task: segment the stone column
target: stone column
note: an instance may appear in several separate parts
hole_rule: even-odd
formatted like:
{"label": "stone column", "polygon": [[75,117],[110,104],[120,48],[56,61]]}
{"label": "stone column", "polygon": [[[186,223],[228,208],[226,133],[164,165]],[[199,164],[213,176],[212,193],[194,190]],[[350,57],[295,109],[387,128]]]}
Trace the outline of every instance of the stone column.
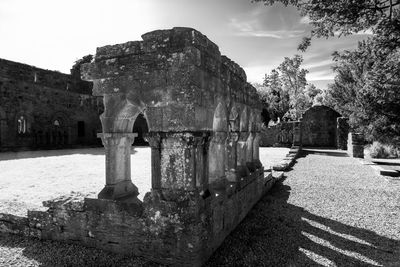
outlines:
{"label": "stone column", "polygon": [[301,138],[302,140],[301,131],[301,120],[297,121],[296,120],[293,124],[293,146],[296,146],[301,147],[302,145],[302,143]]}
{"label": "stone column", "polygon": [[238,182],[237,165],[238,167],[237,160],[238,162],[237,147],[240,132],[235,131],[231,131],[228,135],[227,141],[226,158],[227,158],[226,163],[226,168],[227,172],[226,173],[226,177],[229,182]]}
{"label": "stone column", "polygon": [[254,172],[256,169],[254,162],[253,153],[253,142],[254,144],[255,133],[250,131],[246,142],[246,165],[250,172]]}
{"label": "stone column", "polygon": [[145,139],[149,144],[151,148],[151,165],[152,185],[152,189],[155,190],[161,189],[161,142],[162,138],[160,133],[154,132],[153,132],[146,134]]}
{"label": "stone column", "polygon": [[207,192],[209,188],[208,167],[208,153],[210,134],[204,131],[201,135],[195,137],[193,145],[194,145],[195,149],[196,182],[196,186],[200,191],[203,195]]}
{"label": "stone column", "polygon": [[102,191],[99,193],[98,198],[105,199],[116,199],[131,196],[136,197],[138,194],[138,190],[131,180],[131,147],[137,134],[133,133],[103,133],[97,135],[100,137],[105,148],[106,166],[106,184]]}
{"label": "stone column", "polygon": [[343,150],[347,150],[347,145],[349,129],[348,118],[344,117],[338,117],[337,120],[337,148]]}
{"label": "stone column", "polygon": [[196,155],[200,153],[201,148],[196,151],[196,145],[201,144],[193,132],[180,132],[178,133],[167,133],[162,137],[161,142],[160,168],[161,186],[162,189],[181,190],[190,191],[196,189],[196,164],[202,164],[202,162],[196,162]]}
{"label": "stone column", "polygon": [[227,132],[214,132],[209,144],[208,159],[209,182],[212,188],[217,189],[225,189],[226,183],[225,169],[226,163],[226,150]]}
{"label": "stone column", "polygon": [[349,133],[348,138],[348,152],[352,157],[359,158],[364,158],[364,135],[361,133]]}
{"label": "stone column", "polygon": [[244,177],[249,176],[250,172],[246,164],[247,147],[247,143],[246,142],[248,138],[249,134],[249,132],[240,132],[239,139],[237,145],[237,168],[239,177]]}
{"label": "stone column", "polygon": [[262,167],[262,164],[260,160],[259,153],[259,145],[261,137],[261,133],[256,131],[255,136],[253,143],[253,161],[255,165],[256,168],[258,169]]}

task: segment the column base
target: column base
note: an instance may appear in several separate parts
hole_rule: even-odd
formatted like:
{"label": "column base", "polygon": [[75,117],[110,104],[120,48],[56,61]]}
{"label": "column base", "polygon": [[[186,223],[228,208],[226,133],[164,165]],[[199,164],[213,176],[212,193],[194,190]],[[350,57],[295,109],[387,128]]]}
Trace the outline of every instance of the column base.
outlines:
{"label": "column base", "polygon": [[246,162],[246,165],[248,169],[250,172],[251,173],[255,172],[257,168],[255,162]]}
{"label": "column base", "polygon": [[256,169],[260,169],[262,166],[263,168],[263,166],[260,160],[259,159],[255,159],[254,162]]}
{"label": "column base", "polygon": [[238,165],[237,168],[237,175],[240,177],[246,177],[250,175],[250,171],[246,165]]}
{"label": "column base", "polygon": [[112,199],[114,200],[122,198],[131,197],[129,196],[135,197],[139,195],[138,188],[130,181],[123,181],[116,184],[110,185],[106,185],[98,195],[99,200],[100,199]]}

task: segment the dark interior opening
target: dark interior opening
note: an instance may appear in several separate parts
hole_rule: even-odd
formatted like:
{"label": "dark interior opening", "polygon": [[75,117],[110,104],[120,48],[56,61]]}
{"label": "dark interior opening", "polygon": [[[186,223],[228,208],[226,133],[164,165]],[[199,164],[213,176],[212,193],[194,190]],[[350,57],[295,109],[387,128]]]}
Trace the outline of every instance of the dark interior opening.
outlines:
{"label": "dark interior opening", "polygon": [[78,137],[84,137],[85,135],[85,125],[84,121],[79,121],[77,122],[78,130]]}
{"label": "dark interior opening", "polygon": [[147,141],[144,138],[144,134],[148,133],[148,126],[147,121],[143,114],[141,112],[137,117],[134,123],[133,128],[133,133],[137,133],[138,135],[135,139],[133,145],[136,146],[147,146],[149,145]]}

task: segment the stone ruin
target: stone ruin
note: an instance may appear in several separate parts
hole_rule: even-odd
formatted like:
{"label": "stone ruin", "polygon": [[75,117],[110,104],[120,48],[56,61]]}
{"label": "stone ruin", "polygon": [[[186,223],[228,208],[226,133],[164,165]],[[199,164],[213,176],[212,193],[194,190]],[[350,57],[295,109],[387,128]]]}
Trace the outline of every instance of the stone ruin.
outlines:
{"label": "stone ruin", "polygon": [[[93,95],[104,97],[105,110],[101,117],[103,133],[99,134],[106,150],[106,177],[105,186],[96,199],[79,196],[62,198],[43,203],[48,207],[48,211],[28,211],[26,234],[42,238],[72,242],[126,254],[143,256],[159,263],[187,266],[201,266],[277,179],[266,174],[259,158],[259,145],[261,121],[261,104],[254,88],[247,82],[244,70],[226,57],[221,55],[217,46],[198,31],[188,28],[174,28],[170,30],[158,30],[142,35],[143,40],[98,48],[93,61],[82,66],[82,77],[94,83]],[[135,135],[131,130],[138,115],[143,114],[147,121],[149,130],[147,139],[151,147],[152,188],[141,202],[137,197],[139,192],[135,184],[135,177],[131,178],[131,170],[141,166],[131,166],[130,154]],[[300,140],[298,124],[294,143]]]}

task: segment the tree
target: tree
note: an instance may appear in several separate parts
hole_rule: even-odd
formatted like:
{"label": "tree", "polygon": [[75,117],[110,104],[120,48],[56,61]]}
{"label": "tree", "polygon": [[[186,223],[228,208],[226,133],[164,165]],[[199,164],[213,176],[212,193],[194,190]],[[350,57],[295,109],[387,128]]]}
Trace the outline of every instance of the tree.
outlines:
{"label": "tree", "polygon": [[329,86],[328,90],[316,96],[315,100],[328,102],[345,115],[349,115],[352,128],[364,131],[371,139],[400,144],[400,55],[400,0],[339,0],[335,1],[315,0],[254,0],[258,2],[263,2],[267,5],[272,5],[277,2],[297,7],[300,11],[302,16],[308,16],[312,27],[311,38],[306,36],[298,48],[304,52],[309,45],[312,37],[326,37],[347,35],[369,30],[373,35],[365,41],[359,42],[358,49],[334,54],[336,78],[333,84]]}
{"label": "tree", "polygon": [[304,69],[300,68],[303,60],[300,55],[296,55],[292,58],[285,57],[283,62],[279,65],[278,70],[279,70],[283,88],[283,91],[286,92],[289,97],[289,109],[284,117],[290,119],[294,120],[300,118],[305,109],[311,106],[311,105],[307,100],[304,94],[304,91],[307,84],[306,75],[308,71]]}
{"label": "tree", "polygon": [[334,1],[318,0],[253,0],[256,2],[264,2],[265,5],[272,5],[279,2],[286,6],[291,5],[299,9],[302,16],[308,16],[312,27],[311,36],[304,38],[298,49],[304,51],[310,44],[311,37],[329,37],[336,35],[340,36],[347,35],[363,31],[370,30],[375,34],[384,29],[390,28],[392,30],[396,30],[395,27],[388,27],[389,25],[396,24],[399,22],[400,0],[338,0]]}
{"label": "tree", "polygon": [[400,35],[393,32],[390,35],[380,34],[359,43],[358,48],[354,51],[346,51],[334,54],[335,68],[336,76],[333,84],[329,86],[331,96],[336,107],[343,114],[349,116],[353,128],[357,128],[365,133],[370,140],[378,140],[383,142],[396,143],[400,145],[400,51],[399,43]]}
{"label": "tree", "polygon": [[295,120],[301,117],[303,112],[312,105],[314,98],[321,90],[310,84],[307,86],[306,74],[308,71],[301,68],[301,65],[303,60],[301,56],[296,55],[292,58],[285,57],[283,62],[279,65],[277,69],[273,69],[270,73],[265,75],[265,78],[262,86],[256,86],[258,92],[268,111],[270,117],[273,121],[277,121],[280,118]]}
{"label": "tree", "polygon": [[278,118],[282,118],[289,108],[289,96],[287,92],[283,90],[282,83],[279,72],[275,69],[273,69],[270,74],[271,75],[266,74],[264,80],[263,85],[266,89],[265,93],[262,97],[263,101],[267,102],[269,104],[268,111],[270,115],[272,120],[276,121]]}

